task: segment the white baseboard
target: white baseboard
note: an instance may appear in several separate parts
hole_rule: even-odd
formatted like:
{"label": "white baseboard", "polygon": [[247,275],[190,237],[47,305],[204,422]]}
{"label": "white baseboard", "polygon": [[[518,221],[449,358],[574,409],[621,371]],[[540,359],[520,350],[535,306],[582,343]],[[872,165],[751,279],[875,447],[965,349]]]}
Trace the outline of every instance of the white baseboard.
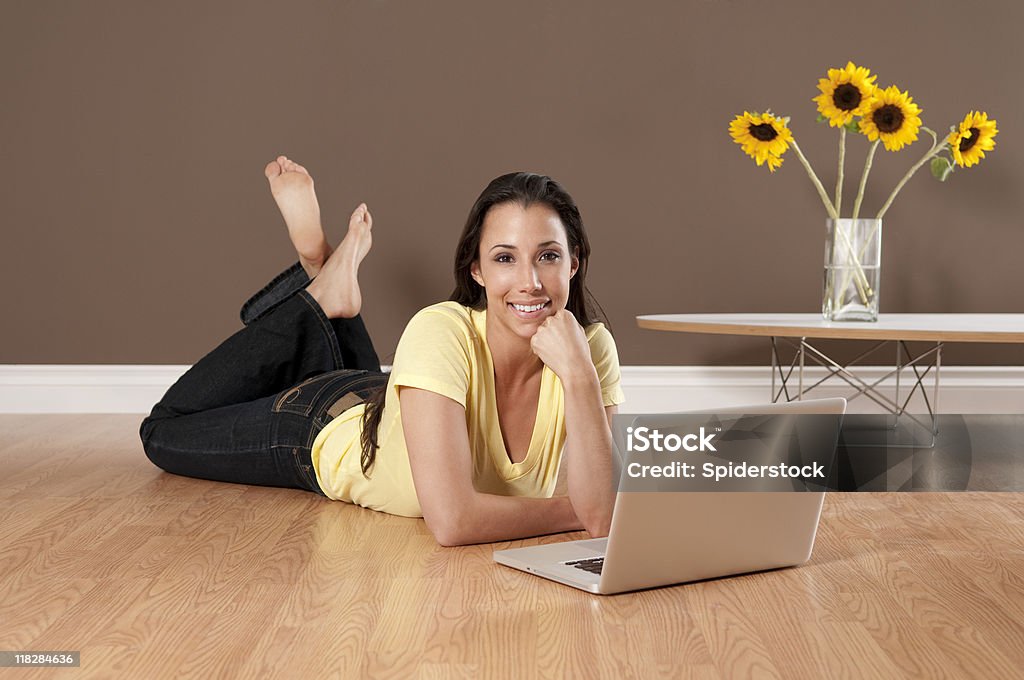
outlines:
{"label": "white baseboard", "polygon": [[191,366],[187,365],[1,365],[0,370],[0,413],[148,413],[166,391]]}
{"label": "white baseboard", "polygon": [[[622,383],[627,399],[623,412],[644,413],[705,409],[710,407],[765,403],[771,401],[772,377],[769,367],[629,366],[622,368]],[[942,366],[937,413],[1011,414],[1024,413],[1024,367],[1010,366],[975,367],[971,366]],[[882,413],[883,408],[864,395],[853,397],[857,390],[835,377],[805,393],[807,398],[844,397],[850,400],[849,411],[853,413]],[[857,367],[857,376],[870,385],[892,372],[892,367]],[[804,376],[805,389],[828,375],[824,367],[807,367]],[[907,406],[909,412],[927,412],[927,407],[918,389]],[[912,386],[913,373],[905,374],[900,377],[900,402],[905,401]],[[891,399],[895,399],[896,380],[890,377],[877,386]],[[929,401],[933,401],[932,377],[929,373],[924,381]],[[789,383],[790,396],[795,399],[797,384],[795,371]]]}
{"label": "white baseboard", "polygon": [[[188,365],[0,365],[0,413],[148,413],[172,383],[188,369]],[[622,412],[646,413],[713,408],[719,406],[764,403],[770,401],[771,371],[766,367],[638,366],[623,366],[622,383],[627,400]],[[982,367],[948,366],[942,368],[938,413],[1024,413],[1024,366]],[[807,397],[851,396],[851,388],[834,379],[810,391]],[[879,412],[880,408],[862,395],[850,402],[850,412]],[[873,382],[892,370],[884,367],[862,367],[858,374],[867,382]],[[825,375],[823,368],[813,366],[805,371],[805,384],[812,384]],[[924,404],[918,393],[909,407],[911,411],[924,412]],[[892,394],[896,382],[889,380],[881,385]],[[909,385],[904,375],[901,387],[905,399]],[[931,399],[931,379],[926,379]]]}

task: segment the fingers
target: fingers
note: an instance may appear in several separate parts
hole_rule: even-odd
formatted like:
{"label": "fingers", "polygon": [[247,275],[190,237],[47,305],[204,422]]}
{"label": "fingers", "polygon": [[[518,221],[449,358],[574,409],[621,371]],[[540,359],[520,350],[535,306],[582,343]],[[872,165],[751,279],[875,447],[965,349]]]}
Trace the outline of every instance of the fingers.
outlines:
{"label": "fingers", "polygon": [[568,309],[563,308],[559,310],[552,315],[546,318],[540,327],[543,328],[543,327],[555,324],[563,324],[570,328],[572,324],[578,325],[574,316]]}

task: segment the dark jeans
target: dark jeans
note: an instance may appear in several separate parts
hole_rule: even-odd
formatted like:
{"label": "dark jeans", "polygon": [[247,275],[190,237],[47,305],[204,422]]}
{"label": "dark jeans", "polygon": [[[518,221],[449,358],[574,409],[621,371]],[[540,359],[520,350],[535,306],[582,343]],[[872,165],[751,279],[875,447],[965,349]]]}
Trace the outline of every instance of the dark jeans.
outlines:
{"label": "dark jeans", "polygon": [[361,318],[328,319],[314,299],[303,289],[310,280],[298,262],[269,283],[243,306],[241,315],[244,327],[191,367],[167,392],[141,425],[140,434],[146,455],[158,467],[178,475],[245,484],[298,488],[322,494],[311,466],[310,449],[316,436],[337,412],[330,408],[348,395],[343,404],[358,403],[387,381]]}

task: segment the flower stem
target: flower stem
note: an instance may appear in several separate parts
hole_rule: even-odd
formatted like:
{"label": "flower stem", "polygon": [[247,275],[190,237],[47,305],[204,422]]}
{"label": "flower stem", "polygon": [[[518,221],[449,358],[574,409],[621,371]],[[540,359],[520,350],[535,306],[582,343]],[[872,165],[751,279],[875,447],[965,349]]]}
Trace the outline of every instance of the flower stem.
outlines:
{"label": "flower stem", "polygon": [[[867,305],[868,299],[873,293],[866,276],[860,263],[864,253],[858,254],[845,232],[839,231],[846,241],[848,258],[848,264],[854,267],[853,275],[855,283],[863,303]],[[877,150],[880,140],[876,140],[869,149],[854,206],[852,217],[851,227],[855,226],[863,199],[867,180],[873,163],[873,158]],[[848,271],[841,286],[841,290],[845,290],[849,283],[850,274]]]}
{"label": "flower stem", "polygon": [[916,172],[919,168],[947,147],[949,142],[944,139],[940,144],[936,133],[928,128],[923,126],[921,127],[933,137],[933,146],[907,173],[897,185],[879,212],[876,219],[881,219],[890,206],[901,189]]}
{"label": "flower stem", "polygon": [[873,157],[881,140],[876,140],[870,148],[867,156],[858,191],[855,201],[852,219],[856,220],[858,217],[865,190],[867,178],[871,169],[873,161]]}
{"label": "flower stem", "polygon": [[838,167],[837,180],[835,194],[835,208],[837,215],[841,215],[842,195],[844,176],[845,150],[846,132],[846,126],[840,127],[840,135],[838,159]]}
{"label": "flower stem", "polygon": [[[854,268],[854,272],[846,271],[838,292],[842,295],[849,285],[851,277],[863,304],[867,306],[874,293],[863,270],[861,263],[865,251],[863,248],[858,257],[856,249],[846,232],[841,229],[840,221],[836,220],[833,244],[837,238],[841,236],[846,245],[846,259],[847,265]],[[856,228],[856,220],[851,220],[851,228]],[[835,261],[834,246],[833,247],[833,262]]]}
{"label": "flower stem", "polygon": [[931,135],[933,139],[933,143],[932,147],[908,172],[897,185],[885,203],[880,210],[876,217],[879,222],[875,226],[873,230],[864,243],[861,250],[858,255],[858,260],[862,259],[877,230],[880,225],[880,221],[885,213],[891,205],[896,196],[902,188],[921,166],[948,147],[948,140],[943,140],[940,144],[937,134],[932,130],[923,126],[921,128]]}
{"label": "flower stem", "polygon": [[817,190],[822,201],[830,217],[834,219],[838,219],[837,211],[828,196],[822,184],[794,139],[791,143],[794,150],[805,169],[809,177]]}

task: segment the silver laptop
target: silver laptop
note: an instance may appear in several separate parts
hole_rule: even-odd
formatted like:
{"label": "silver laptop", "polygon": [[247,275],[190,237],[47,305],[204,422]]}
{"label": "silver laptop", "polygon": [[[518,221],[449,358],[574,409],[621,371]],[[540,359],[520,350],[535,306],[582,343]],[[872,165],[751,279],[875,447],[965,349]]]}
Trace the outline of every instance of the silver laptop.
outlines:
{"label": "silver laptop", "polygon": [[[495,562],[594,593],[611,594],[797,565],[810,559],[825,492],[821,491],[798,491],[638,492],[618,492],[608,538],[572,541],[493,552]],[[839,398],[718,409],[707,414],[832,414],[843,416],[847,400]],[[834,455],[837,438],[833,439],[828,456]]]}

